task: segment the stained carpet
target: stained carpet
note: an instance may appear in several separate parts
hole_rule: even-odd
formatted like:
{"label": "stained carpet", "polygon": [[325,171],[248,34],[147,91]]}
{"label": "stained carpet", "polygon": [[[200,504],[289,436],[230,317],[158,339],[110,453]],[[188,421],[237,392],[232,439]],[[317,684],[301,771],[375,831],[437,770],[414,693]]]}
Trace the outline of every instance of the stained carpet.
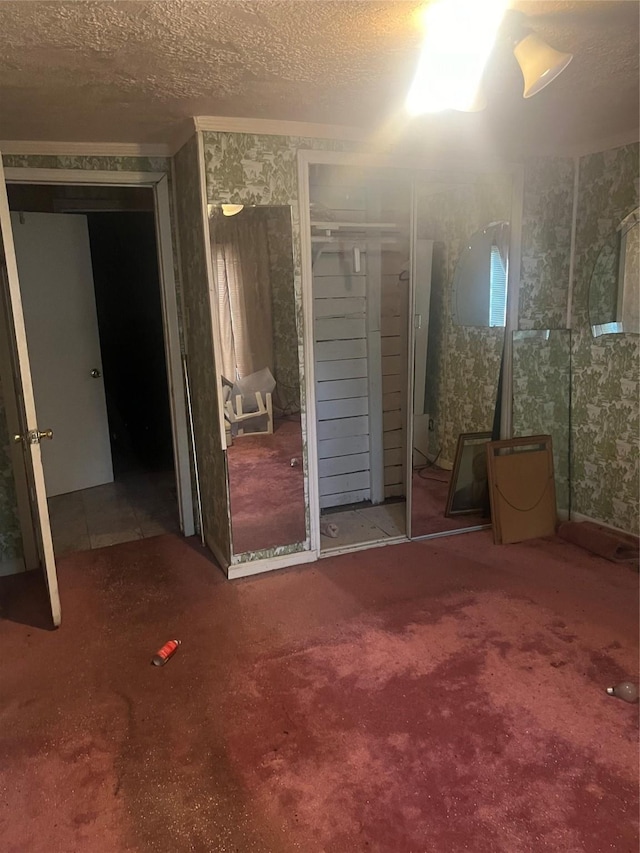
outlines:
{"label": "stained carpet", "polygon": [[236,554],[304,541],[306,537],[302,459],[302,436],[299,418],[275,421],[273,434],[247,435],[235,438],[227,453],[232,524],[233,547]]}
{"label": "stained carpet", "polygon": [[[263,577],[228,583],[197,545],[170,535],[65,557],[59,567],[64,622],[57,632],[46,631],[40,591],[33,576],[3,579],[0,630],[0,847],[7,853],[155,851],[202,851],[340,853],[377,850],[381,853],[565,851],[637,851],[637,707],[608,697],[603,688],[625,677],[637,677],[637,574],[554,540],[499,547],[483,532],[350,554]],[[172,636],[183,640],[177,655],[162,670],[149,665],[153,651]]]}

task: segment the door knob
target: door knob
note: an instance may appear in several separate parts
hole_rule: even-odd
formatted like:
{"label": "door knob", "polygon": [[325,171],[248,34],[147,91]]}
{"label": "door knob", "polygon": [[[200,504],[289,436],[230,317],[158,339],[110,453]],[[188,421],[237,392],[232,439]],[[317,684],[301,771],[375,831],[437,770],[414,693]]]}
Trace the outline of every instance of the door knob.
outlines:
{"label": "door knob", "polygon": [[53,440],[53,431],[49,429],[41,431],[36,429],[37,430],[30,430],[26,435],[18,434],[13,434],[13,439],[15,443],[19,443],[25,439],[29,441],[30,444],[39,444],[42,439]]}
{"label": "door knob", "polygon": [[95,379],[101,377],[101,372],[99,369],[95,368],[91,370],[91,377]]}

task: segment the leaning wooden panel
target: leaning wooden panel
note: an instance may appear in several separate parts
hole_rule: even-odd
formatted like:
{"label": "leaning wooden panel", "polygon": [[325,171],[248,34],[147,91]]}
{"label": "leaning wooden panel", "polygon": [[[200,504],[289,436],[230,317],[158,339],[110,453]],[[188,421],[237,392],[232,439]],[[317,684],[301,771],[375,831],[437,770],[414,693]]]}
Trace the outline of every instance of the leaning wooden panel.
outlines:
{"label": "leaning wooden panel", "polygon": [[538,435],[492,442],[487,444],[487,463],[494,541],[498,544],[507,544],[555,534],[557,517],[551,435]]}

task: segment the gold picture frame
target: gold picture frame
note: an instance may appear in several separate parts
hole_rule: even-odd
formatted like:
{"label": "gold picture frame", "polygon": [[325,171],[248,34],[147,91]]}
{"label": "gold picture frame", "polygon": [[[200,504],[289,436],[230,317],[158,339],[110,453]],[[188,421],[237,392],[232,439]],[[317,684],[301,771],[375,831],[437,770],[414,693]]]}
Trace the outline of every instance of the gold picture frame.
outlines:
{"label": "gold picture frame", "polygon": [[492,432],[460,433],[458,440],[452,475],[450,480],[445,513],[445,517],[450,517],[480,513],[489,517],[489,491],[487,469],[486,445],[492,440]]}

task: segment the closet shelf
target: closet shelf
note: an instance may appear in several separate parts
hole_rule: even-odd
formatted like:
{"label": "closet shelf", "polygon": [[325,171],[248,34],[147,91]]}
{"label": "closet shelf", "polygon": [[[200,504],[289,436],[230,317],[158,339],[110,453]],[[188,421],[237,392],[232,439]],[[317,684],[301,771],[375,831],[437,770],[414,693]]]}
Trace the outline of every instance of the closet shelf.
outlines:
{"label": "closet shelf", "polygon": [[[316,236],[314,234],[311,238],[312,243],[326,244],[335,243],[343,245],[350,244],[359,245],[366,241],[366,238],[359,238],[344,236]],[[391,237],[387,237],[385,238],[379,238],[377,242],[384,244],[401,244],[403,245],[408,241]]]}
{"label": "closet shelf", "polygon": [[311,221],[311,227],[318,230],[329,231],[347,230],[352,231],[364,231],[369,229],[382,230],[400,230],[401,226],[396,223],[386,222],[359,222],[337,221]]}

